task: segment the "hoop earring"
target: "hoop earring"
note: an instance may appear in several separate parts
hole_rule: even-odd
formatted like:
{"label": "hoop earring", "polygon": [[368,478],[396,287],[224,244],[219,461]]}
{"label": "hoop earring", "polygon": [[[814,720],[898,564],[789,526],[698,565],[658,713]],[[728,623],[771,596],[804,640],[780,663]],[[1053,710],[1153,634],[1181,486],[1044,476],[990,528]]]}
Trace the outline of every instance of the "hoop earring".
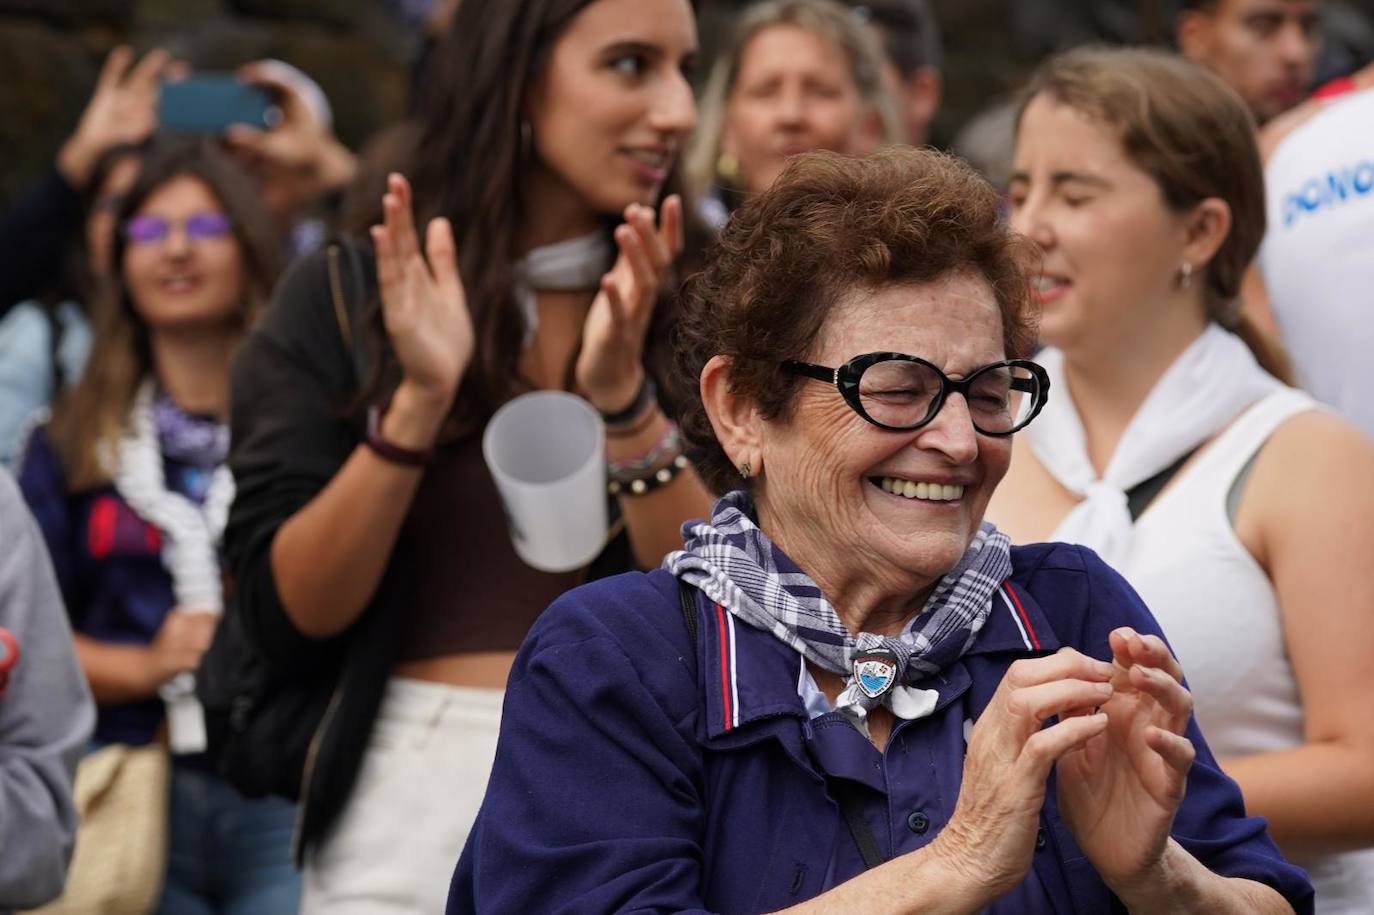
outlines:
{"label": "hoop earring", "polygon": [[751,473],[751,466],[749,462],[743,462],[738,468],[741,477],[746,481],[750,479]]}
{"label": "hoop earring", "polygon": [[1178,285],[1180,289],[1186,289],[1190,288],[1192,280],[1193,266],[1190,262],[1184,261],[1181,265],[1178,280]]}

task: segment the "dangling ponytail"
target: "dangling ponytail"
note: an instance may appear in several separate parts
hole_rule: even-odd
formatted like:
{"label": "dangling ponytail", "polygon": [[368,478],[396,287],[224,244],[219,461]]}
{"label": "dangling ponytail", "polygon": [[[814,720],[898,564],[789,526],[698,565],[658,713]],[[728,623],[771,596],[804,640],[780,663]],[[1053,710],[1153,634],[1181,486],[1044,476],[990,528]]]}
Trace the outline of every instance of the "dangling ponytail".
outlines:
{"label": "dangling ponytail", "polygon": [[1242,310],[1232,320],[1221,325],[1241,339],[1252,353],[1261,367],[1275,378],[1287,385],[1295,386],[1294,373],[1290,357],[1281,342],[1261,327],[1255,320]]}

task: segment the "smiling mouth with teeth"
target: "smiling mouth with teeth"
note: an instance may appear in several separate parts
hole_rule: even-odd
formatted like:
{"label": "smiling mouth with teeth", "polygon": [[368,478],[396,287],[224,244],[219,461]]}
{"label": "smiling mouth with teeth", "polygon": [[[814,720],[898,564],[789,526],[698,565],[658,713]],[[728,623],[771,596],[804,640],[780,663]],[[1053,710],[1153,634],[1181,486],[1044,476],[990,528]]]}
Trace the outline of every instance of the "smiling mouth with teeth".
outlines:
{"label": "smiling mouth with teeth", "polygon": [[198,278],[186,276],[176,276],[163,279],[158,283],[161,290],[170,294],[183,294],[195,290],[199,286]]}
{"label": "smiling mouth with teeth", "polygon": [[920,482],[889,477],[872,477],[870,482],[889,493],[913,500],[936,501],[954,501],[962,498],[965,489],[964,485]]}

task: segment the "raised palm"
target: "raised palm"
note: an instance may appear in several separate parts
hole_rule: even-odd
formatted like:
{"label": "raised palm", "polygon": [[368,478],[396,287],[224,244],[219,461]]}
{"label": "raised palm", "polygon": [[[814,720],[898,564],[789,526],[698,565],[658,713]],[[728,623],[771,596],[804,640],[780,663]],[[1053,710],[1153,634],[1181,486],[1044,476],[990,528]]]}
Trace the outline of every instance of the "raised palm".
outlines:
{"label": "raised palm", "polygon": [[474,331],[458,269],[453,230],[448,220],[439,217],[429,222],[423,251],[414,224],[410,186],[402,176],[393,174],[388,178],[388,191],[383,200],[384,225],[372,227],[385,328],[406,380],[427,394],[451,399],[470,360],[474,346]]}
{"label": "raised palm", "polygon": [[117,146],[140,143],[158,127],[157,110],[161,80],[172,71],[180,72],[167,51],[155,48],[138,61],[128,46],[119,46],[110,53],[102,67],[94,92],[81,116],[76,129],[59,154],[59,163],[68,172],[68,178],[83,185],[98,160],[105,152]]}
{"label": "raised palm", "polygon": [[613,412],[632,399],[641,377],[644,341],[653,310],[673,263],[683,246],[682,204],[679,197],[671,196],[663,204],[660,225],[656,227],[654,209],[636,204],[626,208],[625,221],[615,232],[619,255],[611,270],[603,276],[599,292],[593,302],[584,325],[581,351],[574,372],[579,389],[599,408]]}

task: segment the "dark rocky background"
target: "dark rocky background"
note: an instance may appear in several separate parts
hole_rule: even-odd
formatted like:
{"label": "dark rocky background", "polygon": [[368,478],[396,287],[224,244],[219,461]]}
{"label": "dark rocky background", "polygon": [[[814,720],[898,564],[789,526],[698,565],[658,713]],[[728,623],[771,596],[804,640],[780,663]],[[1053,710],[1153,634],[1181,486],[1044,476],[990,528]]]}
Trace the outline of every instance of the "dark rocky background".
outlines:
{"label": "dark rocky background", "polygon": [[[227,70],[253,59],[276,57],[294,64],[316,78],[332,101],[339,138],[356,150],[374,131],[403,114],[408,101],[411,62],[420,45],[418,15],[431,0],[0,0],[0,206],[50,161],[62,139],[70,132],[91,90],[100,62],[115,44],[126,41],[142,49],[162,44],[200,69]],[[947,144],[961,125],[992,101],[1013,90],[1039,59],[1055,50],[1088,41],[1165,41],[1178,0],[933,0],[945,36],[946,103],[935,126],[935,142]],[[1374,0],[1329,1],[1324,76],[1340,75],[1374,56]],[[737,0],[698,0],[703,44],[708,54]]]}

